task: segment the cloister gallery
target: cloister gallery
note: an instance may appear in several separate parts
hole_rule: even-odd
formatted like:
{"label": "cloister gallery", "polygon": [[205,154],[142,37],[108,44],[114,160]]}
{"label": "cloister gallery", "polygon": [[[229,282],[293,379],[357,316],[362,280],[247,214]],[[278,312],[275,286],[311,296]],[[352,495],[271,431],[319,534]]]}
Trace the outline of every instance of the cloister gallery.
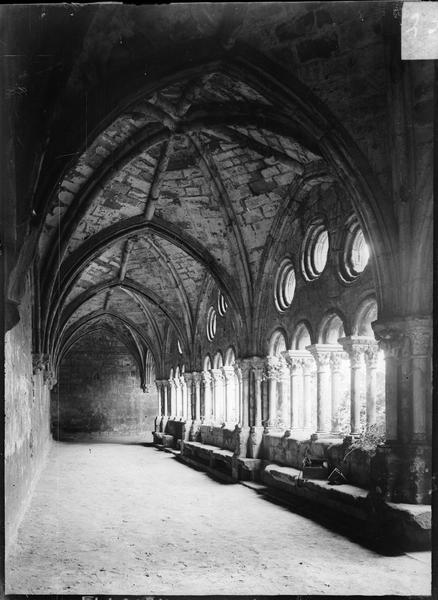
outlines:
{"label": "cloister gallery", "polygon": [[[261,566],[247,557],[233,563],[236,574],[252,571],[251,579],[234,581],[216,565],[214,581],[198,574],[198,559],[189,562],[193,580],[177,580],[178,565],[166,570],[158,557],[149,580],[136,571],[143,563],[108,570],[78,556],[89,542],[110,553],[111,543],[93,526],[105,512],[109,523],[131,522],[102,501],[106,492],[92,484],[78,498],[81,482],[92,481],[128,452],[138,452],[138,470],[127,485],[120,483],[134,463],[114,466],[102,486],[143,497],[150,503],[137,509],[131,547],[155,551],[149,536],[161,519],[153,498],[174,497],[172,533],[182,531],[180,492],[191,507],[204,484],[212,487],[207,496],[242,511],[258,498],[273,498],[293,512],[265,518],[283,528],[286,517],[315,528],[319,514],[344,525],[343,536],[360,532],[362,545],[385,539],[402,552],[427,551],[430,541],[432,410],[432,173],[435,70],[431,61],[400,60],[401,2],[132,5],[32,5],[3,8],[3,40],[6,49],[2,197],[2,236],[5,325],[5,516],[7,592],[14,593],[259,593],[322,593],[310,575],[287,585],[258,578]],[[424,593],[412,562],[393,563],[404,574],[385,581],[391,568],[373,578],[332,564],[324,571],[327,580],[344,572],[335,593]],[[235,552],[249,544],[236,516]],[[269,544],[283,558],[272,556],[273,574],[285,556],[280,544]],[[344,550],[347,562],[363,550]],[[324,570],[325,557],[308,560]],[[89,471],[93,455],[103,460]],[[198,500],[201,513],[211,504]],[[190,527],[181,539],[189,545]],[[129,560],[130,547],[118,559]],[[281,510],[265,502],[267,511]]]}

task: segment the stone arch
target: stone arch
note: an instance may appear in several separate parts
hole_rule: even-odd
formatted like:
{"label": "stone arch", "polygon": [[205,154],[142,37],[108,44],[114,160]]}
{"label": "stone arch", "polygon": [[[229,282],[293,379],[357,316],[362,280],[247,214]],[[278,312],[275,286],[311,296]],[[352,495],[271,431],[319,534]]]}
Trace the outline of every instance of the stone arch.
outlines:
{"label": "stone arch", "polygon": [[212,369],[212,362],[211,358],[209,354],[207,354],[204,359],[203,365],[203,369],[204,371],[208,371]]}
{"label": "stone arch", "polygon": [[292,350],[304,350],[307,346],[312,344],[311,326],[308,322],[303,320],[298,323],[295,328],[294,332],[292,336],[291,347]]}
{"label": "stone arch", "polygon": [[225,354],[224,361],[225,366],[231,366],[235,363],[236,357],[235,351],[232,345],[226,350]]}
{"label": "stone arch", "polygon": [[224,366],[223,356],[222,355],[221,351],[217,351],[214,357],[213,362],[213,367],[214,369],[218,369]]}
{"label": "stone arch", "polygon": [[270,356],[274,356],[277,357],[281,356],[281,352],[286,351],[288,346],[286,332],[281,328],[279,328],[274,331],[270,337],[269,342],[269,348],[268,352]]}
{"label": "stone arch", "polygon": [[318,343],[327,344],[337,344],[339,338],[345,337],[346,333],[345,318],[337,311],[330,311],[322,320],[318,329]]}
{"label": "stone arch", "polygon": [[355,314],[352,333],[356,335],[363,336],[374,337],[374,333],[371,325],[378,317],[377,303],[374,295],[372,295],[363,300],[358,307]]}

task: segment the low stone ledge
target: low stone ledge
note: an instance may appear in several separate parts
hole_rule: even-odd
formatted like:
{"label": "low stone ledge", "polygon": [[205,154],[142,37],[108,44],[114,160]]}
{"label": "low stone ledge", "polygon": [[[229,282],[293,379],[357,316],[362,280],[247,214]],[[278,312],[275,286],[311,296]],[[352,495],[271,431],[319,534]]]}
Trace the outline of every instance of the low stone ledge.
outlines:
{"label": "low stone ledge", "polygon": [[303,479],[301,470],[291,467],[264,463],[261,473],[261,480],[265,485],[274,487],[291,495],[307,499],[313,503],[323,506],[337,513],[341,513],[361,522],[370,537],[381,538],[387,537],[396,542],[403,548],[429,548],[431,538],[431,507],[427,505],[420,505],[400,504],[385,502],[381,497],[370,491],[350,484],[330,485],[327,481],[307,479]]}

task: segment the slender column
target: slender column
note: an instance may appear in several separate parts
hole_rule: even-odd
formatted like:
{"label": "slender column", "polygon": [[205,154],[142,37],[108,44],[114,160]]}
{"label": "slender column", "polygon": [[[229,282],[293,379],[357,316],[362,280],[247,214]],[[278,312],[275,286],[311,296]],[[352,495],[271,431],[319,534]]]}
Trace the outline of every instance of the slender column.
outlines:
{"label": "slender column", "polygon": [[176,416],[181,417],[182,415],[182,390],[181,379],[182,378],[179,377],[175,378],[176,402]]}
{"label": "slender column", "polygon": [[351,422],[350,426],[352,435],[359,434],[361,430],[360,418],[361,400],[360,391],[361,393],[360,384],[360,371],[362,364],[362,353],[359,349],[355,348],[349,351],[351,375],[350,396],[350,400]]}
{"label": "slender column", "polygon": [[162,399],[163,381],[161,380],[156,380],[156,385],[158,393],[158,411],[157,415],[161,416],[163,415],[162,404]]}
{"label": "slender column", "polygon": [[331,353],[330,363],[331,371],[331,398],[332,404],[331,433],[334,435],[339,435],[339,420],[340,390],[341,366],[341,361],[346,355],[342,352],[337,352],[335,351]]}
{"label": "slender column", "polygon": [[317,435],[326,435],[330,433],[331,427],[331,384],[330,361],[331,351],[330,346],[322,344],[317,344],[306,347],[314,356],[317,368]]}
{"label": "slender column", "polygon": [[241,374],[242,390],[242,411],[241,415],[242,427],[249,427],[249,413],[250,391],[249,380],[251,365],[250,361],[247,359],[241,359],[238,363]]}
{"label": "slender column", "polygon": [[184,414],[187,420],[192,420],[193,416],[192,403],[193,391],[192,387],[193,377],[193,373],[189,372],[185,372],[183,376],[184,384],[183,388],[184,392],[183,398]]}
{"label": "slender column", "polygon": [[303,387],[303,368],[302,370],[303,355],[303,351],[287,351],[283,353],[289,367],[290,381],[290,401],[289,420],[291,430],[303,428],[304,399],[303,396],[304,392]]}
{"label": "slender column", "polygon": [[304,418],[303,429],[310,429],[312,426],[312,411],[313,407],[312,388],[312,374],[315,368],[315,360],[310,356],[307,358],[302,358],[303,388]]}
{"label": "slender column", "polygon": [[243,389],[242,372],[238,363],[235,363],[234,367],[235,373],[237,380],[237,406],[236,408],[237,412],[236,417],[238,424],[242,425],[243,419]]}
{"label": "slender column", "polygon": [[255,391],[255,401],[254,420],[254,424],[257,428],[262,426],[262,383],[264,367],[264,363],[263,359],[253,359],[253,363],[252,370],[254,375]]}
{"label": "slender column", "polygon": [[194,390],[194,396],[195,394],[194,403],[194,419],[199,421],[201,417],[200,411],[201,407],[201,373],[197,372],[193,372]]}
{"label": "slender column", "polygon": [[363,363],[363,355],[370,340],[359,336],[350,336],[338,340],[350,358],[350,425],[351,435],[358,435],[361,430],[360,416],[361,404],[361,380],[360,373]]}
{"label": "slender column", "polygon": [[211,386],[211,374],[207,371],[202,371],[202,383],[204,391],[204,417],[207,422],[211,421],[212,417],[212,409]]}
{"label": "slender column", "polygon": [[173,378],[169,380],[170,390],[171,416],[175,417],[177,413],[177,402],[176,391],[177,391],[175,379]]}
{"label": "slender column", "polygon": [[213,380],[213,409],[214,419],[217,421],[224,422],[224,404],[223,400],[224,392],[224,379],[223,374],[221,369],[212,369],[211,372]]}
{"label": "slender column", "polygon": [[269,414],[269,425],[273,426],[276,424],[277,414],[277,383],[279,376],[278,358],[270,356],[266,358],[265,376],[268,382],[268,392]]}
{"label": "slender column", "polygon": [[375,425],[376,421],[376,406],[377,384],[377,370],[378,348],[377,343],[371,344],[366,349],[364,354],[365,358],[366,372],[366,410],[367,427]]}
{"label": "slender column", "polygon": [[225,397],[224,418],[225,422],[236,422],[235,393],[235,371],[233,366],[225,366],[222,368],[222,372],[225,384]]}
{"label": "slender column", "polygon": [[167,398],[168,384],[167,380],[163,380],[162,383],[162,389],[163,409],[163,416],[168,416],[167,403]]}
{"label": "slender column", "polygon": [[281,423],[284,428],[288,427],[290,416],[290,374],[289,369],[283,357],[279,361],[278,388],[278,394],[280,405]]}

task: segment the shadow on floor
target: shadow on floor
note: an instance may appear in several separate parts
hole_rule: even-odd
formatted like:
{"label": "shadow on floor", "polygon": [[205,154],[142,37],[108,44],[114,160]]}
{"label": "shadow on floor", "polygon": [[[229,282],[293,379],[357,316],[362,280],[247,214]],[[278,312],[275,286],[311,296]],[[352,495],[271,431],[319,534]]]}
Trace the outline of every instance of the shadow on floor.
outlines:
{"label": "shadow on floor", "polygon": [[334,533],[339,534],[369,550],[384,556],[399,556],[404,554],[408,551],[424,550],[424,548],[411,547],[405,548],[390,529],[390,523],[380,523],[376,526],[340,512],[332,510],[319,504],[303,499],[273,488],[266,488],[257,491],[261,500],[276,504],[284,509],[308,518]]}

